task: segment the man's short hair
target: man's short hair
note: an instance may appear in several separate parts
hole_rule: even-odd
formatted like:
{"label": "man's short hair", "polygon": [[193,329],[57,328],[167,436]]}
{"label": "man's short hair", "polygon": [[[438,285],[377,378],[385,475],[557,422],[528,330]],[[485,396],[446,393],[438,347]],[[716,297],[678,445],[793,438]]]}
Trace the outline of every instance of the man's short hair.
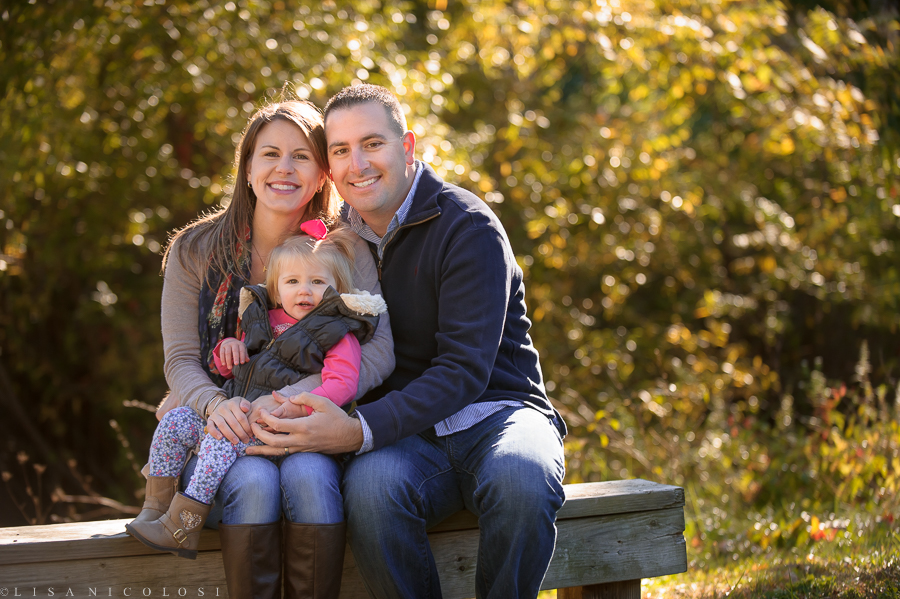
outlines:
{"label": "man's short hair", "polygon": [[344,88],[330,99],[324,108],[324,118],[326,122],[332,111],[349,108],[366,103],[376,103],[382,105],[386,110],[391,126],[399,135],[403,135],[407,130],[407,122],[399,101],[391,91],[384,87],[371,84],[360,84]]}

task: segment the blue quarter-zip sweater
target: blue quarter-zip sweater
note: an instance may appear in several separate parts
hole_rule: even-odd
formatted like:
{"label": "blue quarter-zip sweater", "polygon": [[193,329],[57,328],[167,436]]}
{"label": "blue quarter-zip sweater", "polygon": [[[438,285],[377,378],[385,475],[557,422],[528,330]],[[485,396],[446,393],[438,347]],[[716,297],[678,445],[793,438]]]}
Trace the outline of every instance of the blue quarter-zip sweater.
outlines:
{"label": "blue quarter-zip sweater", "polygon": [[473,402],[516,400],[554,418],[563,436],[566,425],[547,399],[537,353],[528,334],[531,323],[526,315],[523,278],[502,225],[486,204],[472,193],[443,181],[425,164],[407,219],[385,247],[382,261],[375,255],[379,269],[383,295],[391,313],[396,367],[384,383],[361,398],[357,408],[372,431],[375,449],[428,429]]}

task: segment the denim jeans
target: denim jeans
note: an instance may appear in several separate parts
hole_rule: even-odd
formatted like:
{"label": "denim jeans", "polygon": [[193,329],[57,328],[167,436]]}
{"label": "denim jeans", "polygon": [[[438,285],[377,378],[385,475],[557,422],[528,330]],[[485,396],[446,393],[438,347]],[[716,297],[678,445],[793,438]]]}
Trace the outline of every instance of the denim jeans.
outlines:
{"label": "denim jeans", "polygon": [[[246,456],[238,458],[229,469],[218,490],[206,524],[215,529],[220,521],[226,524],[265,524],[279,520],[283,512],[286,520],[297,523],[326,524],[338,523],[344,521],[342,501],[340,493],[341,467],[332,456],[313,453],[296,453],[274,462],[261,456]],[[182,475],[182,491],[186,485],[197,463],[195,455],[188,463]]]}
{"label": "denim jeans", "polygon": [[564,500],[562,481],[564,474],[563,445],[558,431],[545,415],[529,407],[505,408],[467,430],[438,438],[433,429],[383,448],[350,459],[345,466],[343,493],[349,540],[359,568],[370,595],[377,598],[401,598],[418,599],[442,597],[438,575],[425,530],[464,507],[479,517],[480,533],[476,575],[476,597],[483,599],[536,597],[554,549],[556,536],[555,517]]}

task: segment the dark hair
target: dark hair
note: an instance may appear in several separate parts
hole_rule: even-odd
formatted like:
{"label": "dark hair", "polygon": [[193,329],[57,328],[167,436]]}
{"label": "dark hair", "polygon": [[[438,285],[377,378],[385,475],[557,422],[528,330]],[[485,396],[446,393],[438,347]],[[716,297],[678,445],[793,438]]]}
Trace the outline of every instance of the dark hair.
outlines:
{"label": "dark hair", "polygon": [[[230,273],[236,273],[243,255],[247,250],[245,240],[250,229],[257,198],[254,191],[246,185],[245,180],[250,158],[254,150],[259,133],[265,125],[277,120],[282,120],[295,124],[309,140],[315,162],[324,173],[328,172],[324,123],[321,111],[310,102],[293,100],[270,104],[259,109],[250,119],[242,134],[235,151],[232,194],[222,203],[223,207],[211,213],[201,216],[172,235],[163,258],[164,271],[172,247],[180,238],[187,247],[180,247],[179,252],[187,251],[196,257],[203,247],[212,267],[224,276]],[[308,204],[305,219],[320,219],[330,228],[337,222],[339,213],[339,202],[331,181],[326,179],[326,184],[313,197]]]}
{"label": "dark hair", "polygon": [[382,105],[385,109],[392,127],[399,135],[403,135],[408,129],[406,119],[399,101],[393,92],[381,86],[370,84],[360,84],[344,88],[330,99],[326,105],[324,112],[326,122],[331,112],[367,103],[376,103]]}

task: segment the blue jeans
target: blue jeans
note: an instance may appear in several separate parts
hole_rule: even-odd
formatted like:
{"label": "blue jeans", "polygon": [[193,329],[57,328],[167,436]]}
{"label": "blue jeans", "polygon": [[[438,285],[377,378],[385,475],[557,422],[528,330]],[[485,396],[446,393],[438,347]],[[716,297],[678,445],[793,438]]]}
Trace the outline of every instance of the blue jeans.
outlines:
{"label": "blue jeans", "polygon": [[343,493],[349,540],[358,566],[370,595],[377,598],[441,598],[440,582],[425,530],[464,508],[479,517],[480,533],[476,577],[476,597],[484,599],[506,597],[536,597],[554,550],[556,536],[555,515],[565,499],[562,484],[564,473],[563,445],[558,431],[546,416],[531,408],[505,408],[467,430],[438,438],[433,429],[372,452],[351,458],[344,468]]}
{"label": "blue jeans", "polygon": [[[215,496],[215,503],[207,520],[209,527],[217,528],[219,522],[227,524],[266,524],[280,520],[282,512],[286,520],[297,523],[324,524],[338,523],[344,521],[342,501],[340,493],[341,467],[332,456],[313,453],[296,453],[275,462],[261,456],[246,456],[238,458],[227,472]],[[197,463],[195,455],[187,464],[182,475],[183,491]]]}

